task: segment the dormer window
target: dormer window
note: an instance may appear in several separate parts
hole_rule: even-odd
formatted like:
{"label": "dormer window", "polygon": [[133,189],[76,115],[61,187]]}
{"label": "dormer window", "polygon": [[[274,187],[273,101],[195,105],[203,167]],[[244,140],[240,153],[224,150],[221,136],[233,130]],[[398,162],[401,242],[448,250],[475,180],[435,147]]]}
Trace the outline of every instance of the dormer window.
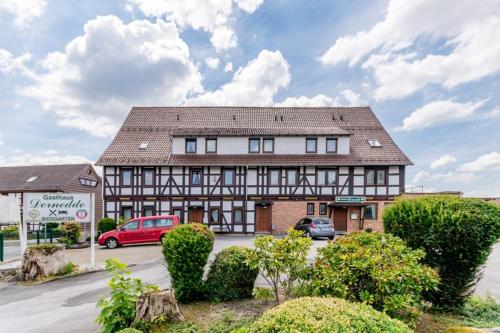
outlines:
{"label": "dormer window", "polygon": [[266,153],[273,153],[274,151],[274,138],[264,138],[263,141],[263,152]]}
{"label": "dormer window", "polygon": [[140,144],[139,148],[140,150],[144,150],[148,147],[149,143],[149,141],[144,141]]}
{"label": "dormer window", "polygon": [[372,147],[382,147],[382,146],[378,140],[368,140],[368,142],[371,148]]}
{"label": "dormer window", "polygon": [[316,153],[317,151],[317,138],[306,138],[306,153]]}
{"label": "dormer window", "polygon": [[33,177],[28,177],[30,178],[26,179],[26,182],[30,182],[29,183],[34,181],[39,178],[37,177],[39,176],[31,176]]}
{"label": "dormer window", "polygon": [[196,153],[196,150],[197,142],[196,138],[188,138],[190,139],[185,139],[185,149],[186,153]]}
{"label": "dormer window", "polygon": [[250,138],[249,141],[249,152],[252,153],[260,153],[260,138]]}
{"label": "dormer window", "polygon": [[206,142],[206,146],[205,149],[206,153],[216,153],[217,151],[217,139],[215,138],[207,138],[205,142]]}
{"label": "dormer window", "polygon": [[337,138],[327,138],[326,141],[326,152],[329,153],[337,153]]}

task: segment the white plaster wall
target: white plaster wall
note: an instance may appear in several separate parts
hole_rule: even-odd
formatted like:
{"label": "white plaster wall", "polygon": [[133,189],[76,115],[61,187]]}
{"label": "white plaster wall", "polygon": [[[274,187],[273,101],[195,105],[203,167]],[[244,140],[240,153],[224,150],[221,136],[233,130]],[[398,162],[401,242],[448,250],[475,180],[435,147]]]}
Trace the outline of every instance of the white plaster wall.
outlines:
{"label": "white plaster wall", "polygon": [[305,137],[275,137],[275,146],[274,148],[275,154],[305,154]]}
{"label": "white plaster wall", "polygon": [[175,154],[184,154],[185,146],[185,139],[180,137],[174,137],[172,140],[172,153]]}
{"label": "white plaster wall", "polygon": [[347,136],[340,136],[341,137],[338,137],[337,145],[338,143],[337,152],[339,154],[349,154],[350,149],[349,148],[350,142],[350,138]]}

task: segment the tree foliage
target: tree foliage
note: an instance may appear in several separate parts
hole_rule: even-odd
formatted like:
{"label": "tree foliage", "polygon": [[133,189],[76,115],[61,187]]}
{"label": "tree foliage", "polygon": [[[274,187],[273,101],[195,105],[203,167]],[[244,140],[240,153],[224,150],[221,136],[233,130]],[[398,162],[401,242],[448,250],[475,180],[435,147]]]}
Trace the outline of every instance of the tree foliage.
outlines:
{"label": "tree foliage", "polygon": [[258,270],[271,287],[274,293],[276,303],[279,304],[281,301],[280,291],[283,290],[285,299],[291,296],[294,288],[303,283],[307,269],[307,255],[312,244],[312,240],[308,238],[302,237],[302,232],[289,229],[287,236],[280,238],[276,238],[272,236],[265,236],[257,237],[254,241],[254,248],[247,252],[247,263],[253,268]]}
{"label": "tree foliage", "polygon": [[422,249],[426,252],[425,263],[438,270],[441,280],[439,288],[425,294],[426,298],[437,306],[458,308],[462,305],[480,276],[479,272],[491,251],[492,246],[500,236],[500,207],[478,199],[468,199],[451,196],[426,196],[415,199],[398,199],[395,204],[385,210],[383,218],[385,230],[405,240],[409,246],[415,249]]}
{"label": "tree foliage", "polygon": [[106,232],[108,231],[115,230],[117,227],[117,223],[114,219],[110,218],[103,218],[98,221],[97,229],[101,234]]}

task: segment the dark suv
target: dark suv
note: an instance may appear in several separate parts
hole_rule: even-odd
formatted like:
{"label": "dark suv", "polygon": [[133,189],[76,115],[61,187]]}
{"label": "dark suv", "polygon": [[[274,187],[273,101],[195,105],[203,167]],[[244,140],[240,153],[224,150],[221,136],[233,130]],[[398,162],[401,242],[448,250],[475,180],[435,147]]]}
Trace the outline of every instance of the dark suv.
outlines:
{"label": "dark suv", "polygon": [[330,219],[323,217],[307,217],[300,220],[294,227],[295,230],[303,231],[305,236],[313,238],[320,237],[327,237],[330,239],[334,239],[335,235],[335,230]]}

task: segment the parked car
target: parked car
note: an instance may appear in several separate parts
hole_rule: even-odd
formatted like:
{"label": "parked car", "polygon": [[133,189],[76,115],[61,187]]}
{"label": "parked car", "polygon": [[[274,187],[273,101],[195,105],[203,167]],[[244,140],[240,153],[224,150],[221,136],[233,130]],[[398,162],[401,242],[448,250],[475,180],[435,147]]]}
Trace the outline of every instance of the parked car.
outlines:
{"label": "parked car", "polygon": [[168,215],[166,216],[153,216],[136,218],[129,221],[115,230],[109,231],[104,233],[99,236],[98,241],[99,245],[104,245],[108,248],[115,248],[122,245],[156,242],[160,242],[163,236],[179,224],[179,220],[177,216],[173,215]]}
{"label": "parked car", "polygon": [[303,231],[305,236],[313,238],[320,237],[327,237],[330,239],[334,239],[336,234],[335,230],[330,219],[323,217],[306,217],[297,222],[293,229]]}

